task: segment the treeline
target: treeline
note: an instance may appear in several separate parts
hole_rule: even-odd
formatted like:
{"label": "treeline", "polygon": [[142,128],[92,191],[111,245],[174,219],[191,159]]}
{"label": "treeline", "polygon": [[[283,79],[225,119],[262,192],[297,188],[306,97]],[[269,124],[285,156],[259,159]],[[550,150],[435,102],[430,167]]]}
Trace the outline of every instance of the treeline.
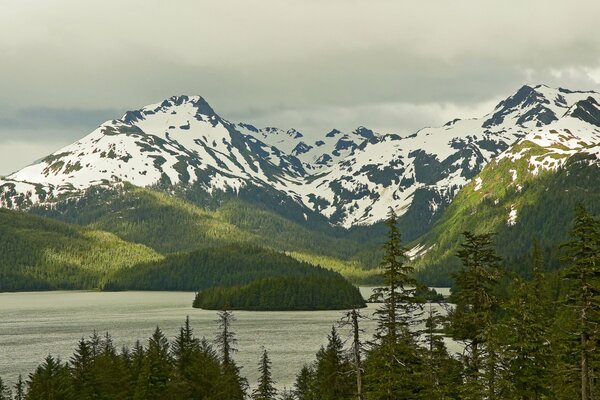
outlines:
{"label": "treeline", "polygon": [[348,284],[346,280],[340,276],[331,276],[325,277],[320,274],[311,274],[304,276],[276,277],[265,278],[253,281],[249,284],[226,287],[213,287],[202,290],[197,293],[192,307],[214,310],[228,309],[233,310],[255,310],[259,311],[296,310],[330,310],[367,307],[358,288]]}
{"label": "treeline", "polygon": [[[459,399],[464,400],[525,399],[592,400],[600,394],[598,375],[600,368],[600,329],[600,221],[578,206],[568,240],[561,248],[563,268],[560,281],[547,281],[544,261],[537,245],[533,246],[528,280],[505,270],[493,246],[494,235],[465,233],[457,255],[462,265],[455,277],[456,284],[451,297],[453,305],[447,316],[439,315],[416,294],[421,288],[408,261],[393,212],[387,221],[388,235],[382,262],[385,284],[374,293],[372,300],[380,304],[375,314],[377,328],[372,341],[362,338],[361,314],[355,308],[344,315],[342,329],[350,333],[351,340],[345,345],[337,329],[333,328],[326,344],[317,352],[315,361],[299,371],[292,392],[277,393],[271,374],[271,363],[265,350],[259,362],[260,380],[251,395],[254,399],[343,400]],[[180,399],[242,399],[246,390],[246,384],[232,360],[235,338],[231,328],[231,312],[221,312],[216,356],[206,341],[194,341],[188,322],[171,348],[158,329],[145,347],[137,346],[112,357],[117,361],[102,372],[121,371],[120,375],[103,380],[94,375],[77,374],[75,364],[83,351],[78,350],[68,366],[50,358],[30,376],[26,386],[28,399],[71,398],[69,390],[91,390],[93,395],[77,398]],[[463,352],[451,355],[445,345],[445,336],[463,344]],[[52,397],[47,395],[55,390],[63,390]],[[190,353],[180,352],[180,348],[193,349]],[[106,354],[115,353],[108,344]]]}

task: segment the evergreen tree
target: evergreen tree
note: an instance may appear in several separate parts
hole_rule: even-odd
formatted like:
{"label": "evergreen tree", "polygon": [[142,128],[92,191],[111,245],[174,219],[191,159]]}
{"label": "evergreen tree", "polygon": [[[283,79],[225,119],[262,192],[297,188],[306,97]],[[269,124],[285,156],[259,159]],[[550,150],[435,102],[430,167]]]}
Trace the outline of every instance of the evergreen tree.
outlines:
{"label": "evergreen tree", "polygon": [[68,368],[58,359],[56,359],[51,356],[47,356],[43,363],[38,367],[34,373],[30,374],[28,384],[28,391],[26,397],[29,400],[69,400],[78,398],[71,385]]}
{"label": "evergreen tree", "polygon": [[234,315],[230,311],[224,310],[218,313],[218,318],[217,322],[219,326],[219,331],[216,337],[217,346],[220,351],[221,361],[221,375],[219,384],[220,388],[218,398],[224,400],[243,400],[245,396],[245,392],[247,387],[247,383],[245,379],[240,376],[240,369],[235,363],[231,356],[237,351],[235,345],[237,341],[233,332],[231,326],[235,319]]}
{"label": "evergreen tree", "polygon": [[138,400],[164,399],[166,394],[172,367],[172,362],[169,352],[169,344],[167,339],[158,326],[149,340],[142,365],[142,368],[138,377],[134,399]]}
{"label": "evergreen tree", "polygon": [[295,381],[293,393],[296,399],[301,400],[316,400],[314,392],[314,388],[315,372],[313,368],[307,365],[304,365],[297,376]]}
{"label": "evergreen tree", "polygon": [[97,394],[95,390],[95,382],[93,371],[93,360],[90,345],[86,339],[82,338],[81,339],[75,352],[71,359],[71,376],[74,390],[78,395],[81,400],[92,399],[96,398]]}
{"label": "evergreen tree", "polygon": [[275,400],[277,393],[277,391],[274,386],[275,382],[273,380],[271,370],[271,362],[268,356],[268,352],[264,348],[259,364],[259,371],[260,375],[257,388],[253,392],[251,397],[255,400]]}
{"label": "evergreen tree", "polygon": [[353,373],[351,366],[344,354],[343,348],[343,344],[335,328],[333,326],[328,339],[327,347],[323,348],[317,353],[314,376],[314,383],[312,389],[314,392],[314,398],[321,400],[340,400],[353,398],[355,393],[353,389],[352,377]]}
{"label": "evergreen tree", "polygon": [[360,336],[361,332],[365,332],[359,328],[359,319],[363,317],[358,310],[354,309],[348,312],[342,320],[341,325],[344,326],[348,325],[351,327],[352,343],[352,362],[356,378],[356,393],[358,400],[364,400],[363,378],[362,347]]}
{"label": "evergreen tree", "polygon": [[12,394],[9,387],[6,385],[5,384],[1,378],[0,379],[0,400],[12,400]]}
{"label": "evergreen tree", "polygon": [[564,273],[564,279],[569,283],[568,292],[564,301],[565,305],[576,318],[575,333],[579,340],[578,345],[571,349],[579,355],[580,395],[582,400],[590,400],[594,398],[594,377],[590,366],[595,362],[597,344],[600,339],[599,331],[600,325],[600,222],[590,214],[582,206],[578,206],[575,213],[575,217],[570,234],[571,239],[564,245],[565,253],[563,260],[567,263]]}
{"label": "evergreen tree", "polygon": [[458,397],[457,391],[461,381],[461,363],[449,355],[441,331],[441,325],[444,319],[433,307],[430,302],[428,309],[428,315],[425,321],[424,339],[426,347],[425,352],[424,363],[425,367],[426,389],[428,399],[452,399]]}
{"label": "evergreen tree", "polygon": [[538,242],[534,241],[532,257],[531,280],[525,282],[522,278],[516,277],[513,283],[514,288],[508,301],[505,305],[505,316],[500,326],[500,332],[502,339],[502,356],[506,370],[502,381],[505,391],[504,395],[512,399],[535,400],[546,398],[549,394],[549,386],[551,363],[551,349],[549,343],[550,334],[547,296],[544,290],[544,282],[543,263]]}
{"label": "evergreen tree", "polygon": [[14,387],[15,392],[14,393],[14,400],[24,400],[25,398],[25,383],[22,378],[22,374],[19,374],[18,379]]}
{"label": "evergreen tree", "polygon": [[384,246],[384,255],[382,263],[382,272],[385,286],[375,290],[371,301],[382,303],[375,313],[378,323],[375,337],[376,341],[368,356],[366,363],[366,390],[370,398],[383,399],[411,399],[421,397],[423,384],[422,363],[416,338],[418,333],[410,329],[419,323],[422,312],[422,301],[415,295],[421,286],[413,276],[414,270],[407,261],[406,250],[401,244],[401,235],[397,227],[397,217],[391,209],[386,224],[388,228],[388,239]]}
{"label": "evergreen tree", "polygon": [[449,313],[450,331],[454,339],[465,343],[466,353],[463,358],[465,369],[465,382],[462,395],[465,399],[478,399],[487,398],[492,399],[496,397],[495,373],[497,366],[497,348],[494,343],[496,336],[494,329],[494,311],[498,307],[499,301],[496,293],[501,275],[500,264],[500,259],[496,254],[492,246],[493,234],[486,234],[476,235],[469,232],[464,232],[465,241],[461,245],[457,255],[462,261],[462,268],[455,276],[455,287],[450,299],[457,306]]}

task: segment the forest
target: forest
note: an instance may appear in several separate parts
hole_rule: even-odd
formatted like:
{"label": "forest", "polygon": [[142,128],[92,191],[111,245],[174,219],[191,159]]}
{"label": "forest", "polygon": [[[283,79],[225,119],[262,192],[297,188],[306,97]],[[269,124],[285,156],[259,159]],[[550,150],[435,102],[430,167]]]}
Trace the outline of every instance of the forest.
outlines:
{"label": "forest", "polygon": [[[315,360],[299,370],[293,389],[278,390],[272,376],[273,367],[266,348],[257,363],[260,376],[251,389],[234,360],[236,346],[234,316],[228,309],[218,312],[218,330],[214,341],[196,338],[187,319],[172,344],[158,328],[146,344],[136,343],[132,349],[115,350],[110,335],[101,337],[96,334],[80,341],[72,357],[64,362],[50,356],[33,372],[10,388],[1,383],[0,399],[237,399],[358,400],[445,399],[571,399],[592,400],[600,394],[598,378],[600,355],[596,348],[600,339],[600,221],[581,206],[577,206],[567,240],[560,248],[562,268],[549,273],[539,247],[534,239],[527,273],[523,276],[507,270],[494,248],[494,234],[465,232],[457,254],[462,266],[454,275],[455,283],[450,300],[452,304],[447,315],[436,314],[416,293],[420,287],[402,244],[396,217],[392,212],[387,222],[388,233],[381,265],[385,283],[375,291],[371,301],[380,303],[376,313],[377,328],[373,338],[363,337],[360,311],[354,308],[340,314],[340,323],[332,327],[326,345],[316,350]],[[450,355],[445,339],[451,339],[463,345],[463,352]],[[350,331],[352,340],[346,344],[341,340],[340,330]]]}

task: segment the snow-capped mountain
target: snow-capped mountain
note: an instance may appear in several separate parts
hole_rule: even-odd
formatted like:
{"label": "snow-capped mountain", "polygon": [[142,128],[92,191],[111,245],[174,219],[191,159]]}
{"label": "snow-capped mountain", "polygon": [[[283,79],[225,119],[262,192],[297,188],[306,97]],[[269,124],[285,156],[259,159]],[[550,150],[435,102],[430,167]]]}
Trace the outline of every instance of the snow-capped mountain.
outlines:
{"label": "snow-capped mountain", "polygon": [[[317,137],[305,135],[293,129],[257,128],[249,124],[230,122],[218,115],[201,96],[177,96],[126,114],[120,119],[106,122],[89,135],[38,162],[0,181],[0,206],[25,208],[29,205],[49,201],[61,195],[76,195],[90,186],[125,181],[138,186],[171,185],[199,187],[207,193],[230,191],[234,193],[249,186],[275,190],[288,198],[325,216],[333,223],[347,227],[372,224],[383,219],[391,206],[401,214],[413,212],[423,226],[428,226],[453,198],[457,191],[468,183],[488,162],[525,136],[551,125],[568,129],[578,127],[586,131],[600,123],[599,109],[600,95],[593,92],[578,92],[541,86],[524,86],[514,95],[499,103],[492,112],[480,118],[465,120],[456,119],[440,127],[423,129],[411,135],[379,134],[363,127],[350,132],[332,130]],[[550,138],[551,130],[542,135]]]}

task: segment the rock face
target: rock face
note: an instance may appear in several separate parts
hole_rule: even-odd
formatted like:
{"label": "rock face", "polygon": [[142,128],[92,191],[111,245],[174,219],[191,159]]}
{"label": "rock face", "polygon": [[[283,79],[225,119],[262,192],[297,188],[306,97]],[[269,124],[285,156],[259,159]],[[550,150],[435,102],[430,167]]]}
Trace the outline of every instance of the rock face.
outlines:
{"label": "rock face", "polygon": [[362,126],[348,133],[334,129],[324,134],[310,137],[294,129],[259,128],[243,123],[232,123],[218,115],[201,96],[176,96],[125,114],[121,119],[106,122],[82,139],[0,181],[0,205],[9,208],[24,208],[61,197],[78,196],[89,187],[127,181],[135,185],[185,188],[192,187],[209,195],[226,192],[236,193],[242,189],[265,190],[325,216],[333,224],[347,227],[373,224],[383,219],[391,206],[400,214],[414,215],[426,227],[444,210],[460,189],[469,183],[489,162],[525,136],[541,135],[539,140],[553,140],[555,134],[546,127],[554,126],[564,134],[583,131],[593,134],[600,125],[600,95],[593,92],[577,92],[540,86],[524,86],[515,94],[499,103],[491,113],[476,119],[451,121],[441,127],[422,129],[411,135],[380,134]]}

